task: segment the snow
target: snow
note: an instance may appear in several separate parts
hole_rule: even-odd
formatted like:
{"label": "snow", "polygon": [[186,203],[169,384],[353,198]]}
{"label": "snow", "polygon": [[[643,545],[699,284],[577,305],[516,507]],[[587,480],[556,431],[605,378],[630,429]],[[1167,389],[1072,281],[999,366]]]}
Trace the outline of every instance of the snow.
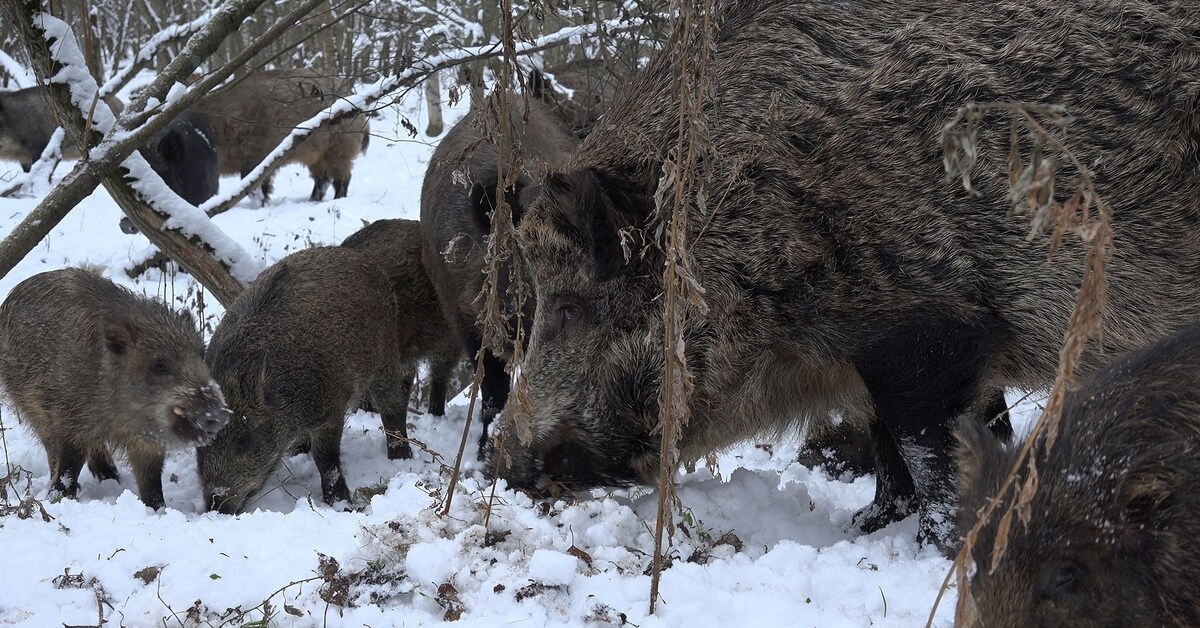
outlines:
{"label": "snow", "polygon": [[[169,453],[164,474],[165,510],[153,513],[139,501],[128,466],[121,461],[122,480],[98,483],[84,471],[77,500],[51,501],[46,457],[39,443],[6,406],[1,414],[6,462],[32,472],[32,492],[53,519],[1,517],[0,626],[95,625],[98,594],[107,625],[237,625],[269,618],[272,626],[426,626],[452,622],[455,626],[641,626],[922,626],[950,563],[933,550],[917,546],[915,516],[865,537],[848,532],[851,516],[874,495],[871,477],[844,482],[796,463],[798,443],[790,439],[752,442],[719,455],[719,472],[702,469],[678,475],[684,515],[678,519],[657,615],[648,616],[650,558],[657,496],[650,488],[593,492],[573,500],[535,500],[500,486],[487,523],[490,486],[482,477],[473,451],[479,429],[475,421],[463,477],[447,517],[440,514],[450,476],[442,463],[455,459],[467,404],[461,395],[450,402],[446,417],[410,416],[410,433],[439,457],[420,451],[411,461],[389,461],[379,416],[358,411],[349,416],[342,443],[346,480],[367,506],[348,513],[321,503],[320,478],[308,455],[286,458],[245,515],[229,516],[204,512],[193,454],[188,451]],[[258,264],[266,265],[308,245],[337,243],[369,221],[392,217],[417,218],[419,190],[433,141],[407,138],[397,118],[402,114],[424,129],[423,101],[418,90],[371,122],[376,136],[356,165],[348,198],[309,203],[310,178],[300,166],[285,166],[276,176],[277,197],[265,208],[248,199],[213,221]],[[92,264],[118,283],[181,307],[195,306],[198,288],[187,274],[152,271],[136,282],[124,276],[123,268],[149,246],[143,235],[126,236],[117,229],[120,211],[101,188],[82,203],[0,283],[0,298],[27,276],[68,265]],[[0,199],[0,232],[7,234],[36,203],[37,199]],[[222,312],[215,299],[206,295],[203,320],[214,327]],[[950,626],[955,594],[949,592],[934,625]],[[0,177],[17,170],[18,164],[0,161]],[[449,125],[464,112],[466,102],[446,114]]]}
{"label": "snow", "polygon": [[35,78],[29,70],[5,51],[0,50],[0,68],[10,78],[11,82],[10,89],[15,90],[32,86],[35,82]]}

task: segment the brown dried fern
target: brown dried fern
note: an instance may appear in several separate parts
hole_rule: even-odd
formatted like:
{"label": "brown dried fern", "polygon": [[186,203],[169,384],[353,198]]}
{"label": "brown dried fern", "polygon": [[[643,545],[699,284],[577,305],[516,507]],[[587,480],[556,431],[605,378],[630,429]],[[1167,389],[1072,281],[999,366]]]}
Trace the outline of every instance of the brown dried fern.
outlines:
{"label": "brown dried fern", "polygon": [[[471,386],[468,413],[442,513],[448,515],[458,479],[484,371],[484,352],[490,350],[497,355],[503,355],[511,347],[512,355],[508,363],[509,376],[516,379],[511,388],[513,393],[505,406],[514,408],[503,413],[501,419],[505,424],[497,441],[497,463],[503,459],[504,435],[514,430],[524,443],[533,439],[523,379],[513,372],[523,360],[524,331],[523,318],[524,304],[529,297],[529,290],[524,280],[520,256],[514,255],[517,237],[505,191],[515,183],[521,174],[521,146],[512,139],[516,131],[510,122],[508,96],[517,57],[511,0],[501,0],[502,27],[501,32],[502,60],[497,78],[497,86],[484,102],[480,103],[483,141],[493,142],[497,149],[497,186],[485,261],[485,278],[478,298],[484,301],[478,321],[482,326],[483,334],[481,346],[476,356],[477,367]],[[496,486],[493,482],[483,525],[488,525],[496,495]],[[511,277],[510,295],[505,295],[501,287],[501,276],[506,269]],[[513,296],[514,312],[505,312],[505,296]],[[508,320],[515,317],[515,338],[508,337]],[[523,78],[517,73],[517,79],[523,84]],[[523,124],[527,123],[527,108]]]}

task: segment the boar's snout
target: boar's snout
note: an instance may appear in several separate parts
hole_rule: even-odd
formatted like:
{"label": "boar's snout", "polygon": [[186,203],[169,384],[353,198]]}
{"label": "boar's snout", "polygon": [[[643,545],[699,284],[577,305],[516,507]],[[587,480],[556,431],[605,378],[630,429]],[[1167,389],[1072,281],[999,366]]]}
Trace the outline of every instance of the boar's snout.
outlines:
{"label": "boar's snout", "polygon": [[208,511],[214,511],[228,515],[235,515],[240,514],[244,506],[244,500],[219,490],[211,493],[206,492],[205,497],[205,506]]}
{"label": "boar's snout", "polygon": [[564,492],[607,486],[618,487],[650,482],[654,476],[642,472],[640,462],[644,456],[629,456],[630,445],[618,437],[595,443],[580,439],[572,430],[560,429],[548,438],[536,439],[527,446],[498,436],[489,441],[486,450],[486,472],[507,481],[509,487],[540,495],[556,496]]}
{"label": "boar's snout", "polygon": [[186,395],[170,408],[172,431],[182,441],[202,445],[206,445],[212,442],[216,435],[229,421],[233,413],[226,404],[217,384],[212,381]]}

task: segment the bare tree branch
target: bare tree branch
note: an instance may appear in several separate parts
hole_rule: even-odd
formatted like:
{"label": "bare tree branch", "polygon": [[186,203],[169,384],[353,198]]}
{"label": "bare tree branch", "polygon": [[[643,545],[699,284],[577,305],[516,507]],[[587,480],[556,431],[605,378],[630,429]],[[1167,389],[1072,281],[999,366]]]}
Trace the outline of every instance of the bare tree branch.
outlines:
{"label": "bare tree branch", "polygon": [[[123,162],[145,176],[149,169],[139,155],[126,162],[133,151],[170,120],[312,10],[322,0],[306,0],[227,64],[164,105],[160,105],[169,89],[194,71],[242,21],[266,0],[229,0],[215,12],[207,25],[189,40],[184,49],[124,112],[111,131],[110,137],[99,144],[35,209],[0,246],[0,272],[6,274],[76,205],[102,181],[129,218],[153,243],[175,259],[223,303],[229,303],[257,271],[246,267],[237,279],[230,271],[232,265],[250,266],[248,259],[231,240],[223,243],[227,251],[219,262],[212,244],[224,236],[209,222],[196,220],[197,213],[181,216],[180,205],[153,208],[138,196],[129,182],[112,169]],[[48,82],[51,76],[61,81],[72,71],[61,59],[52,58],[46,40],[53,39],[43,26],[35,26],[35,16],[40,8],[39,0],[2,0],[0,10],[18,28],[40,80]],[[65,83],[50,83],[52,101],[71,136],[82,137],[84,124],[77,114],[81,106]],[[94,130],[86,145],[96,143],[99,134]],[[39,14],[37,24],[45,24],[47,16]],[[92,81],[93,99],[96,87]]]}

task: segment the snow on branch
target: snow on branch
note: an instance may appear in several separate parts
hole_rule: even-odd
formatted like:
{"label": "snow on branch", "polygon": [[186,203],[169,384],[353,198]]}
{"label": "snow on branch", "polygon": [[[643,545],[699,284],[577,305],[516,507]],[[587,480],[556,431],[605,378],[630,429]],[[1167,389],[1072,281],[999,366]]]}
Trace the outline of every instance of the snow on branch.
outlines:
{"label": "snow on branch", "polygon": [[161,47],[171,42],[188,37],[197,32],[211,21],[215,9],[209,9],[190,22],[172,25],[154,35],[148,39],[129,61],[127,65],[110,77],[100,89],[101,97],[106,97],[116,92],[123,86],[141,69],[150,63]]}
{"label": "snow on branch", "polygon": [[33,73],[28,69],[3,50],[0,50],[0,69],[12,79],[19,90],[33,85],[35,81]]}
{"label": "snow on branch", "polygon": [[[232,276],[243,283],[251,282],[262,269],[262,265],[212,223],[206,214],[182,199],[167,186],[139,152],[133,151],[120,165],[129,172],[128,183],[146,203],[168,218],[163,225],[163,229],[176,229],[189,238],[196,237],[208,244],[217,260],[227,265]],[[113,133],[116,117],[108,105],[98,97],[99,87],[87,68],[83,55],[69,26],[65,22],[46,13],[40,12],[33,15],[34,26],[41,29],[50,45],[51,58],[61,64],[60,70],[49,78],[49,82],[68,85],[72,102],[81,113],[94,107],[92,123],[95,130],[106,134],[102,142],[89,151],[89,158],[99,160],[116,144],[127,138],[127,133],[122,128]]]}

